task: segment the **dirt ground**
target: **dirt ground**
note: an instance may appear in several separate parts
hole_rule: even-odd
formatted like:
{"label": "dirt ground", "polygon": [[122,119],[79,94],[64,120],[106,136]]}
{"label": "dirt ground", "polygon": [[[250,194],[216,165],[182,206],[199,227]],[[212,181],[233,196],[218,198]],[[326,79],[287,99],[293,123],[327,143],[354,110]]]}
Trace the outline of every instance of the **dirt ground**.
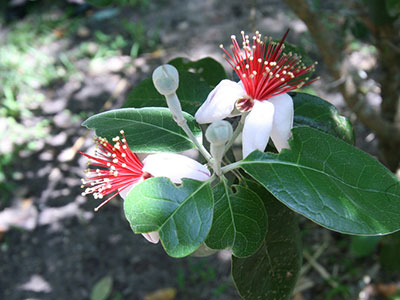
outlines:
{"label": "dirt ground", "polygon": [[[114,17],[127,16],[134,22],[140,20],[148,30],[153,30],[156,22],[160,34],[161,44],[157,52],[143,54],[131,61],[128,55],[110,58],[103,65],[89,66],[85,59],[76,64],[84,77],[66,82],[57,82],[43,89],[46,99],[35,112],[38,117],[49,119],[51,126],[51,137],[45,139],[40,151],[26,156],[21,150],[20,158],[13,167],[21,176],[9,180],[17,185],[3,209],[2,218],[12,218],[19,226],[0,233],[0,299],[14,300],[27,299],[88,299],[96,282],[106,276],[111,276],[113,283],[112,299],[143,299],[148,294],[163,288],[177,289],[176,299],[240,299],[230,278],[230,258],[225,252],[206,258],[194,258],[174,259],[167,256],[161,246],[148,243],[139,235],[134,235],[123,215],[120,200],[116,199],[96,213],[92,210],[99,203],[90,197],[81,197],[80,181],[87,160],[76,154],[76,150],[93,151],[92,134],[80,126],[81,121],[70,117],[83,111],[89,115],[108,109],[120,107],[130,89],[150,75],[154,67],[174,57],[183,55],[192,59],[210,56],[222,61],[218,45],[229,41],[231,34],[257,29],[278,39],[288,27],[292,29],[288,39],[292,43],[302,43],[314,59],[319,59],[316,49],[307,44],[306,28],[281,1],[266,1],[254,7],[253,1],[174,0],[170,1],[152,1],[145,13],[134,9],[124,9]],[[345,238],[328,232],[302,219],[302,227],[314,232],[304,237],[309,249],[318,249],[325,241],[329,244],[349,242]],[[338,94],[323,88],[330,80],[322,65],[318,71],[322,79],[314,85],[318,93],[343,109],[343,104]],[[325,281],[314,274],[309,276],[314,282],[314,288],[303,292],[303,299],[324,299],[324,289],[333,289]],[[357,124],[359,145],[374,154],[374,141],[365,142],[366,132]],[[329,271],[338,262],[330,262],[327,257],[340,254],[341,249],[327,247],[325,251],[325,266]],[[87,23],[88,28],[101,27],[117,31],[109,19],[101,23]],[[61,41],[48,50],[57,55],[70,47]],[[362,276],[357,274],[350,289],[362,289],[359,285]],[[340,269],[332,272],[340,275]]]}

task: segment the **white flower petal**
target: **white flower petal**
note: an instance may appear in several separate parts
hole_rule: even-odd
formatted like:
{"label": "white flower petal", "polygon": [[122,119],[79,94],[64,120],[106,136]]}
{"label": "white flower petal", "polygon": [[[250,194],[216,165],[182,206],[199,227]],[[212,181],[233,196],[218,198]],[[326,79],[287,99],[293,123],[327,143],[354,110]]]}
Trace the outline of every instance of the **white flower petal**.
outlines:
{"label": "white flower petal", "polygon": [[149,233],[144,233],[142,234],[145,239],[152,243],[156,244],[158,243],[160,238],[158,232],[151,232]]}
{"label": "white flower petal", "polygon": [[182,178],[189,178],[197,180],[203,181],[207,180],[210,176],[210,172],[207,167],[188,157],[182,155],[171,153],[160,153],[158,154],[153,154],[146,157],[143,161],[144,166],[142,170],[150,174],[155,177],[168,177],[172,182],[177,183],[182,183]]}
{"label": "white flower petal", "polygon": [[197,122],[201,124],[210,123],[220,120],[224,119],[230,115],[234,108],[235,102],[240,98],[246,95],[246,93],[242,85],[230,80],[222,80],[210,93],[205,101],[195,114],[195,118]]}
{"label": "white flower petal", "polygon": [[245,120],[244,126],[242,134],[242,146],[243,158],[245,158],[252,152],[256,150],[264,151],[269,139],[270,134],[272,126],[274,113],[274,106],[271,102],[267,101],[261,101],[255,100],[254,105],[251,111],[248,115]]}
{"label": "white flower petal", "polygon": [[272,128],[270,136],[275,146],[279,152],[284,148],[289,148],[288,140],[291,136],[291,130],[293,126],[294,108],[292,99],[289,95],[285,93],[269,99],[267,101],[271,102],[274,106],[275,111],[274,115]]}

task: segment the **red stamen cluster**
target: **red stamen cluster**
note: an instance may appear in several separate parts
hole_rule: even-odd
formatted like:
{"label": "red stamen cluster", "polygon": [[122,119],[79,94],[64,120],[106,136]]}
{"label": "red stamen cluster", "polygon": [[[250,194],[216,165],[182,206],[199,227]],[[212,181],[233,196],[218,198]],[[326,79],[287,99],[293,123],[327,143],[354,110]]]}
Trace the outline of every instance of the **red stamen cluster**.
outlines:
{"label": "red stamen cluster", "polygon": [[243,39],[242,48],[239,45],[234,35],[232,35],[232,46],[231,44],[232,56],[221,44],[220,47],[226,54],[225,58],[234,70],[241,80],[248,95],[254,99],[263,100],[282,94],[309,84],[318,79],[318,78],[311,80],[307,77],[301,75],[312,73],[315,69],[315,63],[309,66],[305,66],[298,55],[291,52],[287,53],[283,53],[285,45],[283,43],[289,31],[288,29],[279,44],[266,37],[262,40],[261,34],[257,31],[252,38],[253,42],[250,44],[249,36],[245,35],[243,31],[241,33]]}
{"label": "red stamen cluster", "polygon": [[102,199],[104,196],[112,194],[112,195],[95,208],[96,211],[126,188],[144,179],[145,175],[142,170],[143,165],[136,155],[131,152],[125,138],[123,131],[121,129],[122,139],[118,136],[113,139],[114,145],[110,144],[105,138],[97,137],[95,140],[97,147],[94,156],[79,152],[93,161],[88,163],[89,168],[84,171],[87,175],[86,179],[82,179],[82,188],[86,188],[82,195],[93,194],[95,199]]}

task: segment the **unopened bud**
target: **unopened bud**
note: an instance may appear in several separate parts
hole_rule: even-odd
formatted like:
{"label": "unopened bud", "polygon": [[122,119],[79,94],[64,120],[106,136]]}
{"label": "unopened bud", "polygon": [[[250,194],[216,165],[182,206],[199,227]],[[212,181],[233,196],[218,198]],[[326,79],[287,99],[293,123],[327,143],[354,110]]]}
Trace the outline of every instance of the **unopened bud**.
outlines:
{"label": "unopened bud", "polygon": [[212,123],[207,129],[205,135],[207,139],[210,143],[210,151],[213,158],[213,168],[218,177],[222,175],[221,170],[221,165],[222,159],[224,155],[225,149],[225,145],[231,138],[233,134],[233,130],[231,125],[229,122],[222,120]]}
{"label": "unopened bud", "polygon": [[179,85],[179,75],[177,70],[173,65],[166,64],[156,68],[153,73],[152,76],[153,83],[155,87],[159,93],[165,96],[175,93]]}
{"label": "unopened bud", "polygon": [[213,123],[207,128],[205,135],[210,144],[220,145],[224,145],[231,139],[233,132],[233,130],[231,124],[227,121],[221,120]]}

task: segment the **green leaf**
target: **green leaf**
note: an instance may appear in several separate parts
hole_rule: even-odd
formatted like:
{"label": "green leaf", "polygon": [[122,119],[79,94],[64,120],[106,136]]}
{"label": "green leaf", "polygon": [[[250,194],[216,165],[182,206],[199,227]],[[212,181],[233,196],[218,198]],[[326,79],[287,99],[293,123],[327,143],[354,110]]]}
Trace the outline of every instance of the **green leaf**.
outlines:
{"label": "green leaf", "polygon": [[268,224],[267,215],[262,201],[256,194],[247,188],[242,186],[234,185],[235,193],[228,187],[225,181],[215,186],[213,190],[214,194],[214,214],[213,225],[206,241],[206,245],[212,249],[216,249],[220,250],[228,248],[232,250],[233,255],[240,257],[246,257],[251,255],[260,248],[264,240],[267,230]]}
{"label": "green leaf", "polygon": [[352,254],[356,257],[363,257],[371,255],[376,249],[378,245],[381,238],[380,236],[352,236],[351,238],[350,249]]}
{"label": "green leaf", "polygon": [[280,154],[253,152],[244,160],[238,163],[246,172],[263,185],[279,200],[292,209],[326,228],[344,233],[363,235],[377,235],[390,233],[400,229],[400,182],[392,173],[372,157],[341,140],[317,130],[307,127],[297,127],[292,130],[293,140],[289,141],[291,148],[283,150]]}
{"label": "green leaf", "polygon": [[314,96],[304,93],[291,92],[290,95],[293,99],[294,105],[294,126],[309,126],[320,130],[324,132],[335,136],[351,144],[355,143],[354,131],[351,122],[345,117],[340,115],[335,106],[324,100],[316,96]]}
{"label": "green leaf", "polygon": [[382,238],[381,242],[380,261],[382,267],[385,271],[396,272],[400,271],[400,259],[399,255],[400,243],[400,232]]}
{"label": "green leaf", "polygon": [[113,281],[112,277],[110,276],[106,276],[102,278],[94,285],[94,286],[91,292],[91,296],[90,297],[91,300],[106,300],[110,295],[112,291]]}
{"label": "green leaf", "polygon": [[[82,125],[95,130],[97,135],[106,138],[110,140],[114,137],[120,135],[120,130],[124,130],[126,139],[132,152],[179,152],[190,149],[195,147],[191,140],[187,137],[183,130],[175,123],[168,108],[142,108],[140,109],[128,108],[109,111],[95,115],[87,119]],[[190,114],[183,113],[189,127],[198,140],[202,138],[202,132],[195,120]]]}
{"label": "green leaf", "polygon": [[155,231],[159,231],[160,239],[166,252],[173,257],[183,257],[192,253],[204,242],[211,227],[213,212],[213,196],[209,183],[205,182],[201,182],[189,179],[182,179],[183,183],[178,187],[173,184],[169,179],[161,177],[155,177],[144,181],[131,190],[124,202],[124,207],[125,215],[135,233],[143,233]]}
{"label": "green leaf", "polygon": [[168,62],[168,64],[175,66],[179,70],[191,71],[192,72],[199,75],[201,79],[208,83],[210,86],[214,87],[222,80],[227,78],[226,73],[222,65],[214,59],[210,57],[207,57],[196,61],[192,61],[186,58],[178,57]]}
{"label": "green leaf", "polygon": [[[195,74],[181,70],[179,70],[179,86],[177,93],[181,103],[182,109],[190,114],[194,115],[197,110],[207,97],[211,90],[211,89],[207,83],[201,80],[199,76]],[[143,81],[130,92],[123,106],[124,107],[166,107],[166,102],[165,97],[158,93],[154,86],[151,77]]]}
{"label": "green leaf", "polygon": [[269,215],[269,227],[266,238],[263,245],[253,256],[246,258],[242,258],[232,257],[232,275],[236,286],[241,296],[246,300],[261,299],[276,299],[283,300],[290,299],[297,280],[299,275],[302,262],[302,254],[299,230],[297,223],[297,217],[293,212],[279,202],[260,185],[252,182],[246,181],[250,189],[258,194],[264,202]]}
{"label": "green leaf", "polygon": [[86,2],[94,6],[103,7],[111,5],[114,1],[112,0],[86,0]]}
{"label": "green leaf", "polygon": [[386,5],[386,10],[388,14],[392,17],[398,17],[400,14],[400,2],[397,0],[387,0],[385,1]]}

